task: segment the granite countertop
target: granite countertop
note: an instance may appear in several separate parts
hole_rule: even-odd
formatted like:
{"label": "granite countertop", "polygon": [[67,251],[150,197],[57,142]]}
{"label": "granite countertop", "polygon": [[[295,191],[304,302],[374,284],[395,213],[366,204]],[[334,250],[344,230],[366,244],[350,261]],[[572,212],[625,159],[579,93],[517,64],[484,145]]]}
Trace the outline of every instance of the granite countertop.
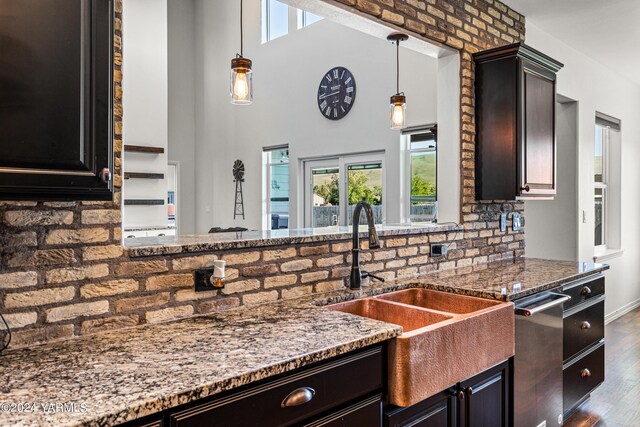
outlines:
{"label": "granite countertop", "polygon": [[[10,351],[0,357],[0,403],[35,403],[34,412],[10,412],[0,405],[0,425],[24,426],[111,425],[135,419],[228,390],[393,338],[402,332],[399,326],[325,309],[317,306],[403,289],[420,287],[501,300],[512,300],[607,270],[608,265],[534,259],[517,259],[433,273],[410,279],[385,283],[373,282],[358,291],[342,290],[259,306],[238,308],[229,311],[162,324],[147,325]],[[45,411],[40,404],[74,403],[77,410],[70,412]]]}
{"label": "granite countertop", "polygon": [[[399,326],[316,307],[303,300],[291,301],[237,309],[213,315],[201,316],[168,323],[142,326],[12,351],[0,356],[0,405],[8,403],[37,404],[32,412],[12,412],[4,406],[0,406],[0,426],[101,426],[118,424],[212,395],[393,338],[402,332]],[[75,404],[75,410],[70,412],[45,411],[41,404]]]}
{"label": "granite countertop", "polygon": [[609,269],[608,264],[588,263],[527,258],[517,258],[507,260],[434,272],[412,278],[385,282],[372,281],[361,290],[352,291],[348,289],[313,295],[308,298],[312,304],[321,305],[331,304],[410,288],[422,288],[493,300],[511,301],[543,291],[555,288],[569,282],[600,273]]}
{"label": "granite countertop", "polygon": [[174,230],[177,228],[174,226],[130,226],[123,229],[124,232],[146,231],[167,230]]}
{"label": "granite countertop", "polygon": [[[331,241],[348,240],[352,238],[352,231],[350,227],[337,227],[333,227],[256,231],[234,232],[157,237],[145,237],[125,239],[124,244],[128,250],[130,257],[139,257],[185,253],[189,253],[274,246]],[[376,226],[379,236],[397,236],[462,230],[461,226],[451,223],[436,224],[404,225],[388,225]],[[366,226],[362,226],[362,237],[366,236]]]}
{"label": "granite countertop", "polygon": [[[436,272],[424,277],[424,279],[418,279],[417,283],[428,279],[428,287],[432,289],[463,294],[484,298],[492,298],[505,301],[510,301],[539,292],[557,287],[565,283],[577,280],[584,277],[602,272],[609,269],[609,265],[589,262],[560,261],[530,258],[517,258],[509,260]],[[410,284],[416,280],[408,280]]]}

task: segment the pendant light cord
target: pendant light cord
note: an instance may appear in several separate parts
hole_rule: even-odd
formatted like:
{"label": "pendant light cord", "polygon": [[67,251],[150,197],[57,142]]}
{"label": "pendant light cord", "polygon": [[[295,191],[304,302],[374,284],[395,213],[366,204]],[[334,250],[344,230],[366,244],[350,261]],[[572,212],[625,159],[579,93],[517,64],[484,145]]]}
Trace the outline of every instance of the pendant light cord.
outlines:
{"label": "pendant light cord", "polygon": [[400,40],[396,41],[397,51],[397,62],[396,60],[397,66],[397,92],[395,93],[399,94],[400,92],[399,87],[400,77],[399,75],[400,71],[399,54],[399,50]]}
{"label": "pendant light cord", "polygon": [[243,57],[243,0],[240,0],[240,49],[240,57]]}

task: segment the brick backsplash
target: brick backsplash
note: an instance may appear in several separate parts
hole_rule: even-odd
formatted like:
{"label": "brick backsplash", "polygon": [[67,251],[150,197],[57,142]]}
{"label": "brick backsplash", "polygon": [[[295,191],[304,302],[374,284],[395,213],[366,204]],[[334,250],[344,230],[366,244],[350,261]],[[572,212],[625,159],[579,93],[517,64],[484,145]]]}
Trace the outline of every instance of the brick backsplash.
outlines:
{"label": "brick backsplash", "polygon": [[[115,163],[114,179],[116,188],[113,202],[0,202],[0,309],[14,330],[14,347],[46,341],[193,315],[345,287],[350,263],[350,241],[238,250],[183,256],[130,258],[121,245],[121,222],[122,78],[122,0],[116,0],[114,73]],[[362,252],[363,268],[389,279],[407,277],[431,271],[519,256],[524,254],[524,232],[500,232],[498,215],[503,211],[525,211],[523,202],[475,202],[474,197],[475,132],[472,52],[524,40],[524,17],[495,0],[370,0],[324,0],[330,3],[346,5],[380,20],[402,27],[415,36],[435,41],[459,50],[461,57],[461,198],[463,231],[381,239],[382,249]],[[228,280],[225,289],[195,294],[192,270],[210,266],[218,257],[228,261]],[[433,258],[428,255],[431,242],[443,242],[450,245],[448,258]]]}

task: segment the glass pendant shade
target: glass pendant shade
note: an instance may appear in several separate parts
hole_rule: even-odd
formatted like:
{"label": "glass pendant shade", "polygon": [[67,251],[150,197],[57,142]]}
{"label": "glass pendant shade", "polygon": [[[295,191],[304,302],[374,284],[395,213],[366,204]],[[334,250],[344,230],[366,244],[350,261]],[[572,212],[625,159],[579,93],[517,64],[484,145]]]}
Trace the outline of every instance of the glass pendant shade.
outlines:
{"label": "glass pendant shade", "polygon": [[242,57],[238,57],[231,60],[231,76],[230,85],[231,103],[238,105],[250,105],[253,101],[253,92],[251,60]]}
{"label": "glass pendant shade", "polygon": [[391,97],[390,106],[390,113],[391,129],[402,129],[405,127],[406,109],[406,96],[398,94]]}
{"label": "glass pendant shade", "polygon": [[390,128],[393,130],[403,129],[405,127],[406,111],[406,97],[403,92],[400,91],[400,42],[408,40],[409,36],[403,33],[392,33],[387,36],[387,39],[395,44],[396,48],[396,83],[397,93],[390,98],[390,120],[391,124]]}

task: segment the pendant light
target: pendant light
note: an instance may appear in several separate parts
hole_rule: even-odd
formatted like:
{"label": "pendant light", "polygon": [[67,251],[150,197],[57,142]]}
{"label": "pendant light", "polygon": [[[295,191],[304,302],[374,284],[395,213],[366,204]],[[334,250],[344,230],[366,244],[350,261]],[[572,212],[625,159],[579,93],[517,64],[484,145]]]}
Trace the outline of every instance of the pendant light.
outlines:
{"label": "pendant light", "polygon": [[396,75],[397,90],[395,95],[391,96],[390,101],[390,113],[391,129],[402,129],[405,127],[406,107],[406,97],[403,92],[400,92],[400,63],[399,52],[400,42],[408,40],[408,35],[401,33],[392,33],[386,39],[396,44],[396,69],[397,77]]}
{"label": "pendant light", "polygon": [[231,103],[237,105],[250,105],[253,101],[252,68],[252,60],[243,57],[243,0],[240,0],[240,53],[235,55],[237,56],[231,60],[231,78],[230,85]]}

